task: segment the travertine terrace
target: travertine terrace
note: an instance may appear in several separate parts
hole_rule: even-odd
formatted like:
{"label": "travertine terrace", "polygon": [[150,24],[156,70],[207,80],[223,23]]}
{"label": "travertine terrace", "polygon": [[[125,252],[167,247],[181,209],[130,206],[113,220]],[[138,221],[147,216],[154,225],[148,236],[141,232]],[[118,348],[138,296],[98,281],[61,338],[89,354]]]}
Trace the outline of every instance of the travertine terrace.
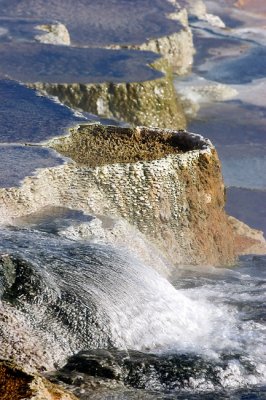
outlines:
{"label": "travertine terrace", "polygon": [[101,215],[124,219],[146,235],[164,254],[173,265],[182,263],[189,264],[212,264],[219,265],[231,263],[234,259],[233,233],[224,210],[224,188],[218,156],[212,144],[201,136],[184,131],[174,131],[140,127],[134,128],[118,128],[94,124],[81,126],[72,130],[69,136],[50,141],[47,145],[74,160],[60,167],[41,170],[33,177],[26,178],[19,189],[5,189],[1,191],[2,205],[1,215],[12,218],[31,213],[45,206],[57,206],[63,204],[67,207],[81,210],[92,215]]}

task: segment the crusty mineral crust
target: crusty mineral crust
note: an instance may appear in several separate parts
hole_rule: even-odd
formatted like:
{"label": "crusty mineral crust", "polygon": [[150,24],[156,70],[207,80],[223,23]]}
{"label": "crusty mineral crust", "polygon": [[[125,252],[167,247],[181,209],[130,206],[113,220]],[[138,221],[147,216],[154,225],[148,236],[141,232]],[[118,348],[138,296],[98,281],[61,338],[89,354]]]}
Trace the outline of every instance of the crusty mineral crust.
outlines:
{"label": "crusty mineral crust", "polygon": [[155,68],[165,73],[163,77],[155,80],[142,82],[120,83],[78,84],[80,83],[66,84],[48,84],[38,83],[31,86],[46,94],[58,97],[62,103],[72,108],[89,112],[105,118],[112,118],[129,123],[135,126],[140,125],[161,127],[174,129],[175,127],[186,128],[186,120],[182,104],[174,88],[172,72],[166,60],[162,59],[156,62]]}
{"label": "crusty mineral crust", "polygon": [[266,241],[263,234],[263,231],[258,230],[250,227],[244,223],[233,217],[229,215],[228,219],[234,233],[234,241],[236,250],[238,255],[250,254],[265,255],[266,253]]}
{"label": "crusty mineral crust", "polygon": [[0,362],[0,394],[2,400],[20,400],[24,398],[30,398],[33,394],[31,389],[30,384],[33,378],[25,373],[16,368],[12,368],[12,364]]}
{"label": "crusty mineral crust", "polygon": [[[156,53],[159,53],[171,68],[174,73],[178,75],[184,75],[190,71],[193,63],[193,58],[195,51],[192,32],[188,20],[188,13],[186,8],[179,8],[181,7],[175,3],[176,11],[169,15],[170,19],[175,20],[182,24],[180,28],[177,22],[177,31],[169,35],[158,38],[151,38],[142,44],[122,46],[125,48],[146,51],[152,51]],[[108,47],[118,49],[122,47],[113,45]]]}
{"label": "crusty mineral crust", "polygon": [[[123,45],[123,48],[159,53],[162,57],[152,66],[166,75],[159,79],[144,82],[116,83],[82,84],[78,82],[71,84],[37,83],[30,85],[45,93],[58,97],[60,101],[68,106],[95,114],[101,117],[118,119],[136,126],[141,125],[175,129],[177,127],[186,128],[186,120],[181,99],[177,95],[173,83],[173,74],[184,75],[190,71],[193,61],[194,50],[192,34],[189,26],[186,8],[180,8],[176,3],[176,12],[170,15],[170,18],[177,20],[177,31],[168,36],[157,38],[151,38],[142,44],[132,45]],[[118,49],[122,47],[118,45],[113,45],[108,48]]]}
{"label": "crusty mineral crust", "polygon": [[132,128],[123,128],[112,126],[104,127],[106,126],[92,124],[76,129],[71,129],[71,135],[64,138],[55,139],[50,142],[50,146],[62,154],[71,158],[79,164],[94,167],[110,164],[119,163],[134,163],[138,161],[149,161],[162,158],[170,154],[176,154],[184,152],[186,149],[185,143],[182,143],[179,138],[183,131],[176,132],[168,130],[149,129],[144,127]]}
{"label": "crusty mineral crust", "polygon": [[[95,124],[74,129],[69,137],[54,140],[49,143],[50,146],[78,161],[56,168],[41,170],[36,177],[26,179],[20,189],[1,190],[2,202],[7,205],[2,210],[2,215],[7,214],[12,217],[24,215],[50,205],[58,206],[62,205],[92,214],[123,218],[142,232],[160,249],[172,264],[208,264],[219,265],[232,263],[234,259],[233,233],[224,210],[224,187],[219,159],[215,150],[209,141],[200,136],[183,131],[175,131],[141,128],[130,130],[122,128],[105,127]],[[150,132],[159,149],[153,160],[147,157],[143,148],[141,159],[137,161],[131,158],[132,153],[136,157],[137,137],[140,141]],[[118,136],[134,137],[131,148],[129,140],[121,140],[120,147],[116,148]],[[120,157],[122,150],[127,155],[122,164]],[[110,142],[105,146],[103,140],[106,134]],[[94,135],[99,138],[92,141]],[[172,149],[168,150],[171,142]],[[82,163],[78,160],[82,156]]]}

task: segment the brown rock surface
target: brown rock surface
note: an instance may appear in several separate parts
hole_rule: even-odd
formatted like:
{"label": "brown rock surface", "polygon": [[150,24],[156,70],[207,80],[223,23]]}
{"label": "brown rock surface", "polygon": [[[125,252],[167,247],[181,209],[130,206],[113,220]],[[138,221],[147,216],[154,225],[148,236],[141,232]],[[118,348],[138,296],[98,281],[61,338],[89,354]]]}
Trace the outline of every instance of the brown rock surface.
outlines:
{"label": "brown rock surface", "polygon": [[33,393],[30,387],[33,378],[25,373],[11,366],[11,364],[5,363],[0,363],[0,394],[2,400],[18,400],[31,397]]}
{"label": "brown rock surface", "polygon": [[1,400],[76,400],[75,396],[67,392],[57,385],[51,383],[41,376],[29,374],[18,368],[11,363],[4,361],[0,361],[0,396]]}
{"label": "brown rock surface", "polygon": [[79,164],[94,167],[110,164],[119,163],[134,163],[138,161],[149,161],[159,159],[171,154],[183,153],[186,147],[178,144],[178,140],[175,140],[175,135],[173,131],[166,130],[162,131],[145,128],[123,128],[112,126],[106,127],[102,125],[87,125],[80,128],[71,130],[71,136],[52,140],[50,145],[59,152],[66,156],[71,158]]}
{"label": "brown rock surface", "polygon": [[266,254],[266,241],[263,235],[262,231],[251,228],[249,226],[233,217],[229,216],[229,222],[233,229],[234,233],[234,241],[237,254],[241,255],[246,254]]}

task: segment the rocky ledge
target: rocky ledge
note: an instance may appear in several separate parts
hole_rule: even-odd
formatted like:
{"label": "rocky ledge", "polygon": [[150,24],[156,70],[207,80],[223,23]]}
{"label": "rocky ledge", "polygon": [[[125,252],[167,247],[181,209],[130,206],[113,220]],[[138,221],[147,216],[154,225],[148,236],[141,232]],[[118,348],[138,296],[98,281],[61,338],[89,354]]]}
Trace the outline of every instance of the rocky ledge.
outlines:
{"label": "rocky ledge", "polygon": [[[135,125],[157,126],[163,128],[186,128],[186,120],[181,99],[177,95],[173,83],[173,74],[183,75],[190,71],[193,61],[194,49],[192,33],[188,23],[188,13],[183,4],[179,4],[175,1],[171,1],[174,11],[167,17],[176,23],[176,31],[170,34],[156,38],[150,38],[142,43],[116,45],[112,44],[104,46],[110,49],[124,49],[144,51],[149,51],[159,54],[162,58],[153,63],[153,67],[164,74],[162,78],[141,82],[123,82],[119,83],[109,82],[95,84],[91,83],[82,84],[78,82],[61,84],[51,83],[37,83],[30,85],[44,93],[58,97],[60,101],[71,108],[78,109],[98,115],[105,118],[114,118]],[[47,36],[40,36],[42,41],[46,40]]]}
{"label": "rocky ledge", "polygon": [[235,257],[234,236],[232,228],[224,211],[225,196],[220,164],[216,151],[210,141],[198,135],[184,131],[175,131],[141,127],[135,128],[121,128],[91,124],[72,129],[69,136],[52,140],[46,144],[74,161],[59,167],[40,170],[36,176],[26,178],[20,188],[1,189],[2,207],[0,215],[13,218],[32,213],[46,206],[64,206],[82,211],[91,215],[101,215],[125,220],[136,228],[155,244],[172,264],[207,264],[220,265],[233,263]]}
{"label": "rocky ledge", "polygon": [[[127,128],[90,124],[72,128],[68,136],[53,139],[39,146],[49,147],[69,158],[65,165],[37,170],[36,176],[26,177],[20,188],[0,189],[0,222],[14,226],[2,231],[3,253],[0,260],[1,302],[0,306],[1,355],[4,360],[0,362],[0,393],[3,399],[68,400],[76,398],[59,386],[48,381],[40,375],[44,370],[51,371],[60,366],[65,359],[83,349],[108,347],[111,339],[114,347],[120,348],[113,337],[109,338],[109,326],[105,319],[101,304],[95,303],[90,299],[84,303],[82,283],[87,281],[100,266],[108,270],[108,283],[128,274],[129,286],[139,285],[137,278],[142,282],[143,265],[135,272],[135,262],[128,262],[129,255],[136,252],[149,265],[165,276],[169,276],[177,264],[208,265],[226,265],[234,263],[236,255],[255,248],[259,241],[260,252],[265,250],[265,242],[259,234],[226,215],[224,209],[225,193],[220,164],[216,151],[210,141],[199,135],[182,130],[177,131],[143,127]],[[27,221],[38,221],[46,209],[50,211],[51,220],[55,219],[50,210],[59,210],[61,206],[84,213],[74,224],[59,226],[57,233],[50,227],[47,234],[43,226],[27,230]],[[69,389],[77,375],[66,376],[63,371],[58,375],[46,375],[56,383],[64,383]],[[64,287],[65,282],[79,282],[80,268],[88,268],[92,258],[92,268],[85,273],[74,294],[72,285]],[[96,379],[88,382],[90,391],[102,386],[102,379]],[[102,274],[95,282],[106,288]],[[72,268],[78,274],[76,279],[67,275]],[[150,300],[141,301],[138,295],[137,303],[146,307]],[[81,303],[90,305],[89,309],[80,307]],[[110,280],[111,271],[119,274]],[[19,229],[19,219],[25,229]],[[96,262],[97,250],[101,262]],[[118,249],[122,254],[118,263]],[[122,380],[115,384],[122,385],[126,383]],[[42,265],[45,256],[45,274]],[[114,256],[110,258],[112,244]],[[157,322],[152,309],[152,318]],[[128,251],[124,257],[123,248]],[[6,360],[14,360],[14,365]]]}
{"label": "rocky ledge", "polygon": [[69,393],[62,388],[50,382],[44,378],[36,374],[27,373],[10,362],[0,360],[0,395],[2,400],[21,400],[25,399],[40,400],[78,400],[73,394]]}

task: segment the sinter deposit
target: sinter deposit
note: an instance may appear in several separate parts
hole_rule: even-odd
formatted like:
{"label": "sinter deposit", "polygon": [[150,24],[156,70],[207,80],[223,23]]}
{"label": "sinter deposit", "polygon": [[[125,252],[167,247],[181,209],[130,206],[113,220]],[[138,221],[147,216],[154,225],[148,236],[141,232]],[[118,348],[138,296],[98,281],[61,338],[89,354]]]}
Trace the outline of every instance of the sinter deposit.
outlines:
{"label": "sinter deposit", "polygon": [[52,140],[46,144],[76,161],[59,167],[41,170],[35,177],[26,178],[20,188],[6,189],[1,190],[2,203],[1,216],[17,217],[34,212],[46,206],[64,206],[74,209],[79,209],[89,214],[108,216],[126,220],[149,238],[164,254],[166,258],[174,264],[212,264],[218,265],[232,263],[234,259],[233,233],[224,210],[224,190],[219,161],[216,151],[209,141],[198,135],[186,132],[143,128],[124,128],[104,127],[98,124],[81,126],[72,130],[70,136]]}
{"label": "sinter deposit", "polygon": [[44,92],[59,98],[61,102],[73,108],[93,113],[106,118],[115,118],[135,125],[155,126],[163,128],[183,128],[187,125],[180,98],[176,94],[173,83],[173,72],[178,75],[184,75],[190,71],[193,61],[193,57],[195,50],[193,44],[192,33],[188,23],[188,17],[186,9],[174,3],[173,11],[169,16],[176,24],[175,31],[157,38],[152,37],[140,43],[123,44],[123,46],[111,44],[105,47],[118,50],[128,49],[135,50],[147,51],[159,54],[162,58],[153,62],[153,67],[165,75],[161,78],[140,82],[139,76],[136,83],[130,81],[116,83],[108,78],[108,83],[82,83],[78,81],[74,83],[35,83],[31,85]]}

